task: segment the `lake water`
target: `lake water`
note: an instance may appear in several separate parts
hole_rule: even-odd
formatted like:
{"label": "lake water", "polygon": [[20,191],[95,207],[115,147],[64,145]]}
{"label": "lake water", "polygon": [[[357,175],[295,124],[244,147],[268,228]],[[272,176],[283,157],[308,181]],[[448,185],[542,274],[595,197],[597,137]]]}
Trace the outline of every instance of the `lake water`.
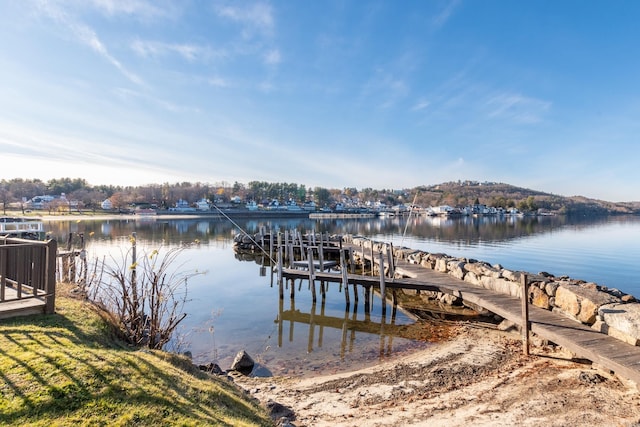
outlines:
{"label": "lake water", "polygon": [[[292,301],[287,290],[284,300],[280,300],[275,279],[260,257],[245,257],[233,252],[233,237],[240,231],[230,221],[217,219],[167,219],[159,218],[142,220],[97,220],[48,222],[46,227],[63,245],[70,233],[85,233],[89,260],[108,255],[120,260],[130,248],[129,236],[136,231],[139,254],[159,249],[162,253],[183,243],[199,242],[181,252],[177,270],[205,272],[189,279],[187,313],[171,349],[192,352],[197,363],[217,362],[223,369],[227,369],[236,353],[243,348],[259,363],[274,374],[308,375],[320,372],[334,372],[372,364],[429,346],[447,331],[427,322],[418,322],[401,310],[381,313],[381,302],[374,297],[370,313],[364,311],[362,289],[359,304],[353,304],[346,311],[344,296],[338,284],[328,285],[325,296],[313,304],[308,281],[295,281],[296,297]],[[264,227],[268,230],[291,230],[360,235],[401,246],[498,263],[509,269],[536,272],[542,271],[598,283],[640,296],[640,217],[577,218],[558,217],[497,218],[493,217],[447,219],[425,217],[374,219],[342,219],[320,220],[301,219],[237,220],[237,225],[252,235]]]}

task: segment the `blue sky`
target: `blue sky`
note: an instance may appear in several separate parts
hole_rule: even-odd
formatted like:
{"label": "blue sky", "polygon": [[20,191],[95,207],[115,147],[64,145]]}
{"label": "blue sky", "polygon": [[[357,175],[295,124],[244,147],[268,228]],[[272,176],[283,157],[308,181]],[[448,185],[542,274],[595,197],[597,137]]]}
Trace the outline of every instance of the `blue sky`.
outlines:
{"label": "blue sky", "polygon": [[0,178],[85,178],[91,184],[133,185],[185,181],[244,183],[254,180],[304,184],[309,187],[406,188],[455,180],[497,181],[567,196],[580,195],[612,201],[640,201],[640,1],[493,1],[489,0],[349,1],[216,1],[110,0],[0,1]]}

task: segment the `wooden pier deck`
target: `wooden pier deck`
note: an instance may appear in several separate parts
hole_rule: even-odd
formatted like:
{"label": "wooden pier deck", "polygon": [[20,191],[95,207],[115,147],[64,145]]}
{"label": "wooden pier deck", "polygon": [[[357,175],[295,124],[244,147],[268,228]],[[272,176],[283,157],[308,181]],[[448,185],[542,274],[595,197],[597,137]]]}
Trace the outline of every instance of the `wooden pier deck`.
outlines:
{"label": "wooden pier deck", "polygon": [[[640,348],[599,332],[583,324],[562,315],[528,304],[530,330],[537,335],[569,350],[579,358],[586,359],[620,376],[631,380],[640,385]],[[386,289],[409,289],[431,291],[437,291],[454,295],[494,313],[517,324],[522,324],[522,301],[518,298],[476,286],[446,274],[399,260],[395,266],[395,272],[405,278],[385,278]],[[378,286],[380,282],[379,276],[368,276],[347,274],[349,284],[358,284],[366,286]],[[315,272],[315,280],[338,282],[342,281],[342,275],[338,273],[322,272]],[[283,269],[283,276],[293,278],[309,278],[309,272],[295,269]],[[360,253],[359,255],[371,260],[370,254]],[[352,250],[359,253],[359,248],[353,245]]]}

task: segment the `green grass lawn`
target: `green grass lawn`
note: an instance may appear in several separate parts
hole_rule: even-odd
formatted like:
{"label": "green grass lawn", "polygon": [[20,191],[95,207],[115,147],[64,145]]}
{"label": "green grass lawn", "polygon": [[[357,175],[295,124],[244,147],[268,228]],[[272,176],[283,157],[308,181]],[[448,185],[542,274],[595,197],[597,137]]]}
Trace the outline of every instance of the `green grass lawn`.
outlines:
{"label": "green grass lawn", "polygon": [[109,326],[89,303],[59,295],[57,299],[56,314],[31,316],[0,321],[0,425],[61,426],[89,425],[93,426],[176,425],[189,426],[196,425],[269,426],[273,425],[265,411],[225,378],[213,378],[193,367],[186,357],[158,351],[129,349],[113,337]]}

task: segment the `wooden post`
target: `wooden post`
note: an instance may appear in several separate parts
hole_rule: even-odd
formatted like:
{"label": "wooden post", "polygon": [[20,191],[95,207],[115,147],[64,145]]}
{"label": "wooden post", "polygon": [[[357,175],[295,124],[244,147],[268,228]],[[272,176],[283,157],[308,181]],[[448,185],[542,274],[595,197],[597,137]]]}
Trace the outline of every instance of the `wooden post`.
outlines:
{"label": "wooden post", "polygon": [[136,286],[136,278],[137,268],[136,264],[137,258],[137,253],[136,249],[137,243],[137,234],[136,232],[132,232],[131,240],[132,248],[132,256],[131,265],[132,269],[131,274],[131,279],[132,289],[137,289]]}
{"label": "wooden post", "polygon": [[46,261],[45,286],[44,288],[46,293],[45,314],[53,314],[55,311],[55,305],[56,271],[56,265],[57,243],[55,240],[48,240],[46,247]]}
{"label": "wooden post", "polygon": [[387,253],[389,269],[389,277],[394,279],[395,275],[395,267],[393,251],[393,245],[391,242],[387,247]]}
{"label": "wooden post", "polygon": [[380,286],[380,290],[382,306],[382,311],[383,319],[386,314],[386,290],[384,270],[384,257],[382,253],[383,252],[379,252],[379,268]]}
{"label": "wooden post", "polygon": [[350,247],[349,250],[349,257],[350,271],[353,275],[355,272],[355,262],[353,254],[353,248]]}
{"label": "wooden post", "polygon": [[374,268],[375,264],[374,257],[374,248],[373,250],[374,243],[372,239],[370,242],[370,249],[371,267],[371,274],[372,278],[374,275]]}
{"label": "wooden post", "polygon": [[[5,300],[6,285],[7,265],[7,259],[8,253],[5,247],[2,248],[5,249],[0,251],[0,302]],[[6,245],[6,241],[4,241],[2,245]],[[54,267],[54,274],[55,272],[55,265]]]}
{"label": "wooden post", "polygon": [[346,265],[345,256],[343,251],[340,251],[340,261],[342,277],[342,282],[344,286],[345,298],[345,300],[347,307],[350,305],[350,297],[348,285],[347,267]]}
{"label": "wooden post", "polygon": [[305,255],[303,239],[301,233],[297,232],[297,234],[299,238],[300,250],[301,256],[301,260],[305,261]]}
{"label": "wooden post", "polygon": [[283,257],[282,250],[282,246],[278,245],[277,252],[277,280],[279,288],[279,295],[280,299],[283,299],[284,292],[283,285],[283,277],[282,271],[283,273],[282,258]]}
{"label": "wooden post", "polygon": [[310,246],[308,249],[308,259],[309,279],[310,283],[312,292],[312,300],[315,304],[316,300],[315,283],[315,274],[313,258],[313,250]]}
{"label": "wooden post", "polygon": [[322,240],[320,240],[318,248],[319,264],[319,268],[322,273],[324,270],[324,257]]}
{"label": "wooden post", "polygon": [[273,262],[273,240],[273,232],[271,229],[269,232],[269,256],[270,262]]}
{"label": "wooden post", "polygon": [[529,321],[528,298],[528,283],[527,276],[525,273],[521,273],[522,295],[522,328],[523,354],[527,356],[529,355],[529,332],[530,326]]}

